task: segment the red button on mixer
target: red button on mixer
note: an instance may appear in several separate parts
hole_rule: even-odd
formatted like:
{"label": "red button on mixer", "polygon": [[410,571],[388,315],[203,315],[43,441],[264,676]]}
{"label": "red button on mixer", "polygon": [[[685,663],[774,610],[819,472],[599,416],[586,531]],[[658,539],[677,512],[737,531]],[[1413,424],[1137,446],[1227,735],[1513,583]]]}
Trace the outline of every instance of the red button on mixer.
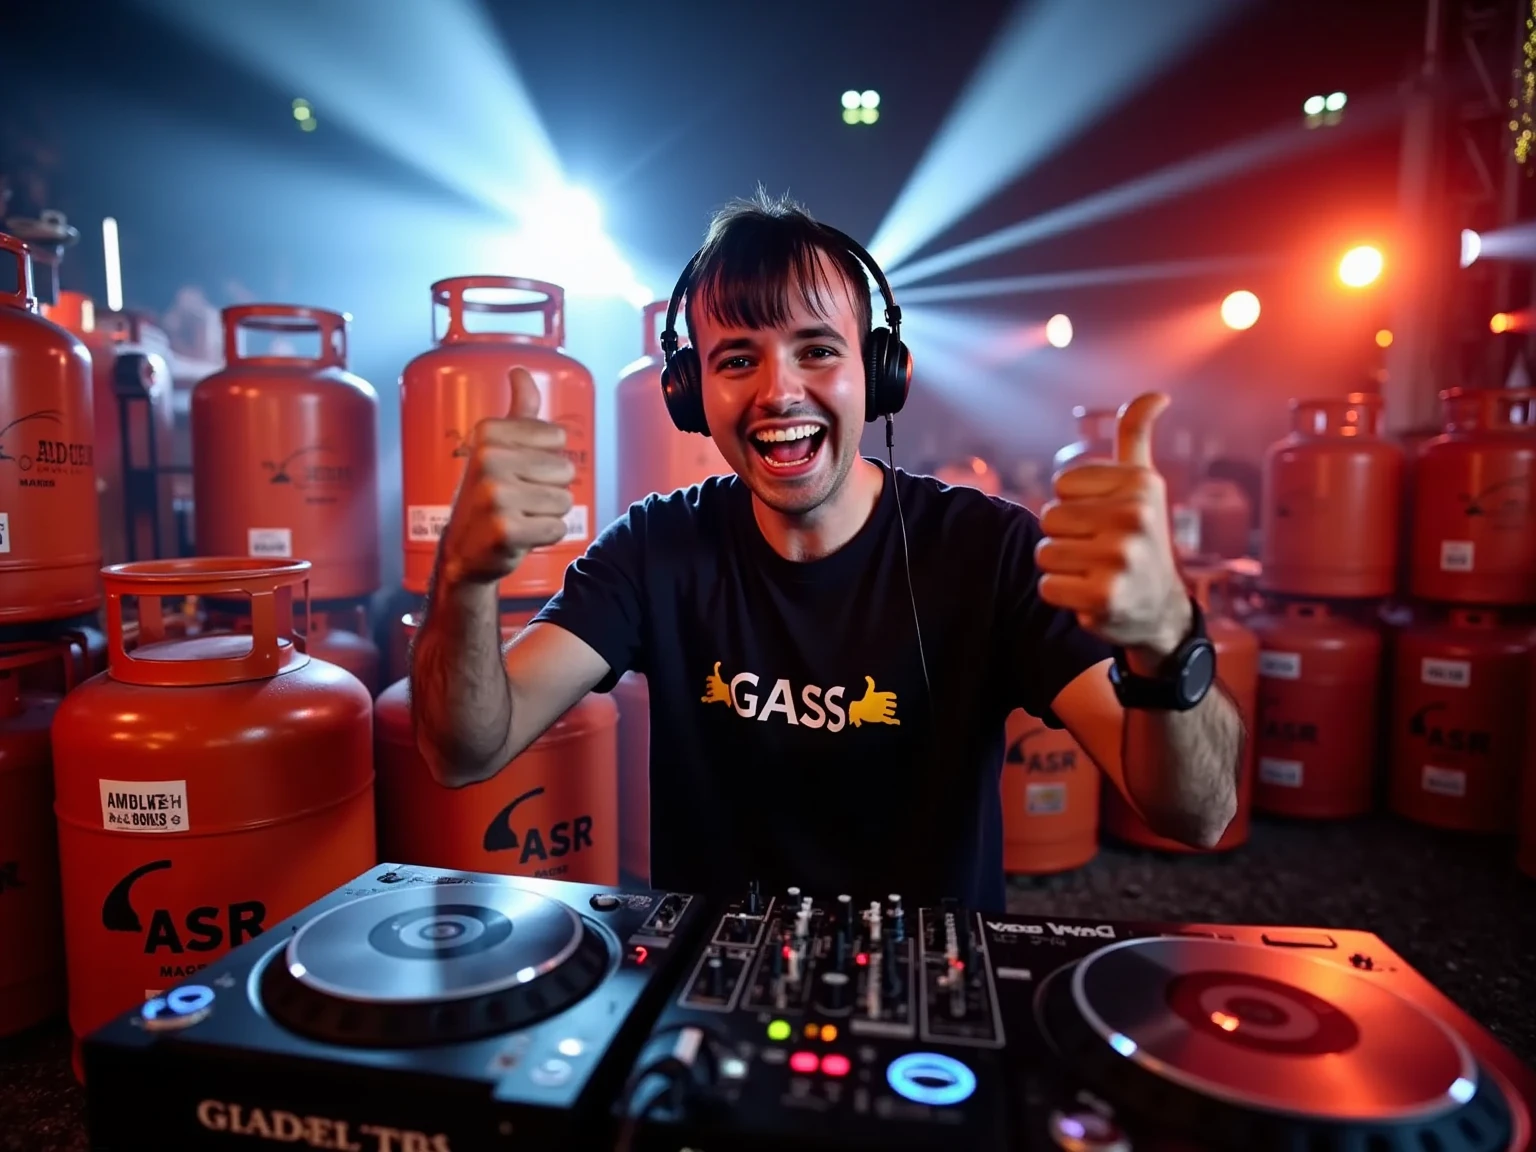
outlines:
{"label": "red button on mixer", "polygon": [[793,1071],[803,1074],[813,1074],[817,1069],[819,1061],[815,1053],[808,1051],[796,1051],[790,1056],[789,1064]]}

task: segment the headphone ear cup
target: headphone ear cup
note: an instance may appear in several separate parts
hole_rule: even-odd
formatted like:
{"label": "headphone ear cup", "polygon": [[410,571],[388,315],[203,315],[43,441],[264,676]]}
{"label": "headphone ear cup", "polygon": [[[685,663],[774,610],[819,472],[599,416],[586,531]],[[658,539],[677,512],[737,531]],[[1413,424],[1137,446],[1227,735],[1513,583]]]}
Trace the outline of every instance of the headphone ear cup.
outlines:
{"label": "headphone ear cup", "polygon": [[883,414],[880,409],[882,379],[890,336],[889,330],[883,327],[871,330],[866,342],[865,368],[866,372],[866,422],[873,422]]}
{"label": "headphone ear cup", "polygon": [[665,403],[674,425],[682,432],[710,435],[703,406],[700,365],[697,351],[691,347],[683,347],[671,354],[662,373],[661,382]]}
{"label": "headphone ear cup", "polygon": [[893,337],[887,341],[888,362],[881,383],[880,410],[882,415],[893,415],[901,411],[909,394],[912,365],[910,354],[904,343],[900,339]]}
{"label": "headphone ear cup", "polygon": [[866,393],[866,420],[871,421],[899,412],[904,405],[909,389],[911,363],[909,354],[903,343],[892,335],[889,329],[883,327],[872,330],[869,337],[866,361],[867,384]]}

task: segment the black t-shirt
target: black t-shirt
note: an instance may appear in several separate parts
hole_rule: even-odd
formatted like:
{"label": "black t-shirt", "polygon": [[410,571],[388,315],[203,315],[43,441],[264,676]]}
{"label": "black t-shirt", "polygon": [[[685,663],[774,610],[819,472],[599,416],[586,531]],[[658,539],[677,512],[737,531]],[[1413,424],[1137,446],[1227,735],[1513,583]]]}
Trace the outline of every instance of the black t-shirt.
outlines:
{"label": "black t-shirt", "polygon": [[[736,893],[755,877],[768,895],[792,884],[819,896],[900,892],[909,903],[953,895],[982,910],[1003,909],[1001,772],[1006,715],[1019,706],[1059,728],[1049,706],[1059,691],[1081,672],[1110,655],[1110,648],[1038,597],[1033,552],[1041,534],[1035,515],[1007,501],[896,470],[910,553],[913,594],[909,596],[892,474],[882,463],[885,484],[875,512],[851,541],[829,557],[804,563],[781,558],[760,535],[747,488],[734,474],[636,503],[568,567],[562,591],[537,615],[586,640],[613,668],[596,690],[608,692],[626,670],[646,675],[650,697],[651,880],[658,887],[712,894]],[[914,595],[932,695],[928,700],[913,617]]]}

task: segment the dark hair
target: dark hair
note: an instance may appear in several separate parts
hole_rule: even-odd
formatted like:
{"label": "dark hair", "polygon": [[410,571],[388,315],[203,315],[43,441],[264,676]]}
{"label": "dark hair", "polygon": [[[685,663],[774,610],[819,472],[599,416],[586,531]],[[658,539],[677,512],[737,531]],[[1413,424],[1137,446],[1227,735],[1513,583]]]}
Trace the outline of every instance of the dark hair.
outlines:
{"label": "dark hair", "polygon": [[695,300],[702,298],[707,315],[716,322],[754,330],[782,325],[791,310],[791,291],[797,293],[799,301],[819,316],[826,317],[826,306],[834,291],[816,257],[824,252],[846,279],[858,318],[861,347],[871,327],[871,299],[868,276],[861,261],[825,232],[802,206],[786,197],[772,198],[760,187],[752,198],[732,201],[715,214],[702,247],[686,297],[685,316],[690,341],[696,344],[694,317]]}

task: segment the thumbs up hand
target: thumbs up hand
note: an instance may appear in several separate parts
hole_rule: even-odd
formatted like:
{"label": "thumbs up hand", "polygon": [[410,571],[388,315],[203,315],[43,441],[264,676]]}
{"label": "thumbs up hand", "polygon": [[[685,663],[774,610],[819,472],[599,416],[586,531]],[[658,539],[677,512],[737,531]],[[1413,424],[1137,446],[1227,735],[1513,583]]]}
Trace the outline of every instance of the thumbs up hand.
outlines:
{"label": "thumbs up hand", "polygon": [[1093,461],[1068,468],[1053,478],[1054,498],[1041,512],[1042,538],[1036,549],[1040,596],[1048,603],[1076,614],[1081,625],[1112,644],[1125,648],[1133,665],[1142,664],[1148,674],[1183,641],[1193,620],[1189,599],[1175,561],[1164,480],[1153,466],[1151,452],[1153,423],[1171,401],[1162,393],[1145,393],[1124,406],[1119,413],[1115,457],[1112,462]]}
{"label": "thumbs up hand", "polygon": [[538,418],[540,394],[531,374],[522,367],[510,369],[511,400],[507,416],[480,420],[469,439],[469,454],[440,547],[441,574],[450,583],[494,583],[512,572],[531,549],[558,543],[565,535],[564,517],[574,504],[570,487],[576,476],[575,467],[563,453],[567,435],[561,426]]}

